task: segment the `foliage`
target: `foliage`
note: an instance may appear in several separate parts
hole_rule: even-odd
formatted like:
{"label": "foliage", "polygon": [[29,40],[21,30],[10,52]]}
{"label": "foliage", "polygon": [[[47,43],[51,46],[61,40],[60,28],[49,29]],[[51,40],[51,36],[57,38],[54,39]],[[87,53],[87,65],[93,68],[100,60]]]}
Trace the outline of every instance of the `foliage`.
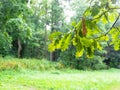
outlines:
{"label": "foliage", "polygon": [[26,41],[26,43],[24,47],[23,57],[30,58],[44,58],[44,52],[43,54],[44,48],[44,32],[42,30],[38,30],[40,31],[32,32],[32,37]]}
{"label": "foliage", "polygon": [[82,57],[78,58],[76,58],[75,54],[74,56],[75,50],[75,48],[71,47],[69,49],[63,52],[61,52],[59,59],[58,57],[58,61],[59,61],[65,65],[66,67],[77,68],[75,69],[86,70],[94,70],[107,69],[108,68],[107,65],[106,66],[103,62],[104,58],[100,56],[104,53],[104,51],[100,52],[96,51],[96,52],[93,58],[87,58],[84,54]]}
{"label": "foliage", "polygon": [[120,54],[119,56],[120,51],[114,51],[112,47],[105,48],[107,49],[107,55],[106,53],[104,63],[110,67],[119,68],[120,68]]}
{"label": "foliage", "polygon": [[[49,50],[52,51],[56,50],[57,49],[61,49],[63,51],[67,49],[72,44],[76,49],[76,57],[79,57],[86,53],[87,57],[93,57],[94,53],[96,49],[98,50],[102,50],[102,42],[106,42],[110,41],[111,42],[110,44],[114,46],[115,50],[118,50],[119,48],[119,27],[116,29],[114,26],[118,20],[119,18],[119,14],[116,9],[119,9],[119,7],[115,6],[115,4],[111,1],[105,1],[101,0],[99,1],[91,1],[89,2],[89,6],[84,12],[81,17],[79,22],[76,25],[76,22],[74,22],[72,23],[73,27],[73,30],[69,31],[66,35],[66,33],[61,34],[60,37],[55,37],[52,39],[52,43],[49,46]],[[56,35],[59,32],[55,32]],[[113,38],[109,37],[112,36],[113,36]],[[62,45],[61,43],[62,41]],[[117,34],[114,34],[115,33]]]}
{"label": "foliage", "polygon": [[[29,26],[21,19],[23,18],[12,18],[14,19],[9,19],[11,20],[7,21],[6,26],[6,30],[9,34],[10,35],[14,38],[12,39],[15,40],[19,38],[20,39],[24,41],[25,39],[29,39],[31,36],[31,30]],[[14,32],[15,32],[15,33],[14,34]]]}
{"label": "foliage", "polygon": [[[5,48],[5,46],[7,47],[5,51],[5,49],[3,49],[0,51],[1,53],[5,53],[7,49],[7,51],[8,55],[11,51],[14,52],[13,48],[17,48],[17,44],[16,46],[12,45],[16,43],[14,42],[19,39],[22,41],[22,45],[26,40],[24,39],[27,39],[31,37],[31,29],[27,23],[26,22],[27,18],[26,20],[26,13],[28,16],[29,9],[28,11],[27,5],[26,7],[27,2],[22,0],[4,0],[0,1],[0,21],[1,21],[0,25],[1,25],[0,29],[1,29],[0,31],[2,32],[1,34],[4,34],[0,36],[2,37],[0,38],[2,38],[0,41],[5,43],[6,44],[8,45],[3,46],[1,45],[2,48]],[[4,35],[5,33],[6,37],[4,37]],[[6,41],[4,40],[7,39]],[[10,47],[7,46],[12,46]],[[16,49],[15,51],[17,51]]]}
{"label": "foliage", "polygon": [[0,53],[1,55],[5,55],[8,54],[9,50],[10,52],[12,38],[5,32],[1,32],[0,30],[0,38],[1,36],[0,43]]}

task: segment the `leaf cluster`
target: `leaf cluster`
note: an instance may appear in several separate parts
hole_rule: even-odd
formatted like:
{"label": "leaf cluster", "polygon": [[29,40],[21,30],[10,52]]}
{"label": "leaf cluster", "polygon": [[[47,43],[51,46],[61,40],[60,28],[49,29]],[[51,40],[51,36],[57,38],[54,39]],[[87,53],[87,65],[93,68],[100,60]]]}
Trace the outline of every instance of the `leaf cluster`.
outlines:
{"label": "leaf cluster", "polygon": [[[116,28],[114,27],[119,18],[119,15],[116,9],[120,8],[118,7],[116,7],[113,1],[109,0],[110,1],[104,0],[97,1],[91,0],[90,5],[83,14],[82,19],[81,17],[78,23],[77,23],[74,21],[72,22],[73,30],[72,30],[66,34],[62,33],[59,35],[55,32],[56,35],[49,46],[49,50],[52,51],[54,51],[56,49],[61,49],[63,51],[67,49],[71,44],[76,47],[76,57],[80,57],[81,56],[85,53],[88,57],[92,57],[94,55],[94,51],[98,49],[101,50],[102,50],[103,46],[102,47],[102,42],[111,42],[111,46],[113,43],[114,45],[115,50],[118,50],[120,47],[120,43],[119,39],[120,37],[119,28]],[[52,33],[51,36],[53,35]],[[112,35],[112,39],[111,37]]]}

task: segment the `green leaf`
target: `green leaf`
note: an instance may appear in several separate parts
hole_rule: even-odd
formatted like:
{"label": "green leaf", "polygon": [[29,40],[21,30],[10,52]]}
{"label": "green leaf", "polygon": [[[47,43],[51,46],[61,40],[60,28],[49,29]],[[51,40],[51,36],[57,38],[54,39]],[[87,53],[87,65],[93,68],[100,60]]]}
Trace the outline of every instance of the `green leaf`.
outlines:
{"label": "green leaf", "polygon": [[108,23],[108,19],[106,15],[104,15],[101,20],[102,20],[103,23],[106,24]]}
{"label": "green leaf", "polygon": [[90,39],[84,38],[82,38],[80,39],[82,44],[87,47],[90,47],[92,43],[92,40]]}
{"label": "green leaf", "polygon": [[117,45],[114,45],[114,50],[117,50],[115,51],[119,50],[120,45],[119,44],[115,44]]}
{"label": "green leaf", "polygon": [[70,24],[74,27],[77,25],[75,21],[74,21]]}
{"label": "green leaf", "polygon": [[80,49],[82,50],[76,52],[76,57],[81,57],[82,56],[84,52],[84,48]]}
{"label": "green leaf", "polygon": [[117,13],[113,12],[115,13],[110,13],[108,18],[110,22],[114,22],[116,20],[116,16],[118,16],[118,13]]}
{"label": "green leaf", "polygon": [[81,29],[82,29],[81,23],[81,19],[76,26],[76,36],[78,36],[82,37],[82,33]]}
{"label": "green leaf", "polygon": [[94,48],[92,47],[88,47],[87,50],[87,57],[91,58],[92,56],[93,58],[94,52]]}
{"label": "green leaf", "polygon": [[50,40],[54,40],[52,39],[57,38],[63,34],[60,32],[53,32],[49,37]]}
{"label": "green leaf", "polygon": [[54,41],[48,45],[48,50],[51,52],[55,51],[55,44],[54,46],[55,42]]}
{"label": "green leaf", "polygon": [[108,0],[99,0],[102,4],[103,2],[103,4],[108,2]]}
{"label": "green leaf", "polygon": [[71,34],[66,35],[63,39],[61,49],[63,51],[64,51],[69,47],[71,40]]}
{"label": "green leaf", "polygon": [[101,37],[100,36],[99,41],[109,41],[109,36],[107,35]]}
{"label": "green leaf", "polygon": [[98,41],[97,44],[97,49],[102,50],[102,47]]}
{"label": "green leaf", "polygon": [[97,24],[97,25],[100,31],[101,29],[102,32],[100,33],[104,33],[106,31],[105,24],[100,20]]}
{"label": "green leaf", "polygon": [[72,40],[73,45],[76,46],[77,44],[77,39],[75,35],[74,38]]}
{"label": "green leaf", "polygon": [[100,10],[100,8],[98,4],[100,2],[96,2],[94,6],[93,6],[91,11],[91,15],[94,16],[98,15],[98,14]]}
{"label": "green leaf", "polygon": [[93,47],[94,45],[94,48],[97,48],[97,41],[94,40],[92,44]]}

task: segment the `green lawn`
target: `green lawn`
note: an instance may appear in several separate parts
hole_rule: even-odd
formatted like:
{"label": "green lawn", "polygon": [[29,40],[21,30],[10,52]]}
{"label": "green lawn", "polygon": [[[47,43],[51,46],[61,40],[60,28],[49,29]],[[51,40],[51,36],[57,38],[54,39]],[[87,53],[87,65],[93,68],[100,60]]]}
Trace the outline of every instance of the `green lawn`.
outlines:
{"label": "green lawn", "polygon": [[120,70],[116,69],[105,70],[97,71],[82,71],[66,69],[63,70],[39,71],[28,70],[16,71],[11,70],[3,71],[0,72],[0,90],[120,90]]}

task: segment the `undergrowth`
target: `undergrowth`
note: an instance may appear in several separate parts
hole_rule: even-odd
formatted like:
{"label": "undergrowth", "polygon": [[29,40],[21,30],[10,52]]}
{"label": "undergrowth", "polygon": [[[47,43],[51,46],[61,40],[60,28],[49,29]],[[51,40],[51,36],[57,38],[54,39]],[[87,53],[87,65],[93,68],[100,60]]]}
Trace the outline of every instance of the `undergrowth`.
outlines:
{"label": "undergrowth", "polygon": [[40,60],[36,59],[27,59],[23,58],[25,59],[20,59],[16,58],[6,57],[4,58],[0,57],[0,71],[9,70],[21,70],[25,69],[34,70],[49,70],[60,69],[64,68],[64,65],[62,63],[58,62],[51,62],[45,59]]}

